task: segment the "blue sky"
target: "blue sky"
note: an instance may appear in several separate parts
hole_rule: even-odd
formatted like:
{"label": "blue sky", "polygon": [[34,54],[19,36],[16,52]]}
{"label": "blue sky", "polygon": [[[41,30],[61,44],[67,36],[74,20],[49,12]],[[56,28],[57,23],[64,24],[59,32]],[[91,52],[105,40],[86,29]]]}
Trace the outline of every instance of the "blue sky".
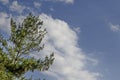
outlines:
{"label": "blue sky", "polygon": [[[120,58],[120,5],[120,1],[118,0],[86,0],[28,0],[0,0],[0,32],[6,35],[10,33],[9,21],[11,17],[15,18],[17,22],[19,22],[30,12],[31,12],[35,15],[39,16],[44,22],[44,26],[48,30],[48,34],[45,40],[47,40],[45,42],[47,47],[44,49],[43,53],[46,55],[50,52],[54,51],[56,59],[54,64],[53,64],[48,72],[39,73],[37,72],[33,75],[38,75],[40,74],[45,77],[52,80],[120,80],[119,73],[120,75],[120,62],[119,64]],[[34,56],[38,58],[39,54],[35,55]]]}

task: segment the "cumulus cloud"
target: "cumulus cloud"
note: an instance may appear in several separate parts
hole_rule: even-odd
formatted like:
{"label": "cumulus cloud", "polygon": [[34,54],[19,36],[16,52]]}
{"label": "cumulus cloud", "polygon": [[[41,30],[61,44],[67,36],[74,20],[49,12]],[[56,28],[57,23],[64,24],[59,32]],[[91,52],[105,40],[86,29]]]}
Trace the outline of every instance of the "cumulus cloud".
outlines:
{"label": "cumulus cloud", "polygon": [[0,15],[0,29],[3,30],[3,31],[8,33],[10,30],[10,19],[8,14],[3,12],[1,12]]}
{"label": "cumulus cloud", "polygon": [[36,8],[37,8],[41,7],[41,3],[37,2],[35,2],[33,3]]}
{"label": "cumulus cloud", "polygon": [[13,1],[11,7],[10,5],[10,10],[15,12],[22,13],[25,8],[26,7],[19,4],[18,5],[18,1]]}
{"label": "cumulus cloud", "polygon": [[[50,52],[54,51],[55,53],[55,61],[50,70],[48,70],[50,71],[45,73],[52,76],[56,78],[56,80],[97,80],[99,75],[99,73],[92,72],[86,69],[86,61],[88,58],[85,54],[84,56],[84,52],[82,52],[81,48],[79,48],[77,44],[78,44],[78,37],[75,32],[76,31],[73,31],[65,21],[57,19],[52,18],[52,17],[45,14],[42,14],[38,17],[44,21],[44,25],[42,26],[46,27],[46,28],[48,32],[48,36],[46,37],[46,41],[45,43],[46,45],[43,52],[41,52],[45,54],[45,55]],[[38,57],[41,55],[39,54],[35,56]],[[95,59],[90,59],[93,60]]]}
{"label": "cumulus cloud", "polygon": [[[33,55],[37,58],[41,57],[41,55],[45,56],[46,55],[50,54],[50,52],[54,52],[55,54],[55,59],[54,63],[48,71],[44,73],[50,76],[55,78],[55,80],[98,80],[98,78],[100,75],[100,74],[96,72],[92,72],[85,68],[87,67],[86,64],[89,59],[91,61],[89,62],[94,62],[96,65],[97,61],[91,58],[89,58],[83,53],[81,48],[78,47],[78,37],[75,31],[70,28],[68,24],[64,21],[59,19],[55,19],[50,16],[49,16],[45,14],[41,14],[39,17],[40,19],[44,21],[44,23],[43,27],[45,27],[46,28],[48,33],[43,43],[45,43],[45,47],[43,51],[41,51],[42,54],[39,54]],[[9,28],[10,30],[9,23],[9,19],[7,14],[5,13],[0,13],[0,29],[4,30],[4,31],[8,32]],[[19,19],[16,21],[22,22],[20,21],[24,19],[24,16],[19,16]],[[53,78],[52,80],[54,80]],[[9,24],[6,24],[7,23]],[[94,64],[93,65],[94,67]]]}
{"label": "cumulus cloud", "polygon": [[59,2],[63,2],[69,4],[73,4],[74,2],[74,0],[44,0],[47,1]]}
{"label": "cumulus cloud", "polygon": [[118,31],[120,31],[120,25],[114,25],[110,23],[109,25],[111,30],[115,32]]}
{"label": "cumulus cloud", "polygon": [[9,0],[0,0],[0,2],[1,2],[5,5],[9,3]]}

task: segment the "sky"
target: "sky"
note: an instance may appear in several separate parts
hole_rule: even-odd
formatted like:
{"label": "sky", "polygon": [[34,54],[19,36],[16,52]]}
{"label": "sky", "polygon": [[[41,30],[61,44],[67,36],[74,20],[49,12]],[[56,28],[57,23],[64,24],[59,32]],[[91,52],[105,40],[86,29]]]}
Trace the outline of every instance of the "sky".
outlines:
{"label": "sky", "polygon": [[14,18],[18,23],[22,21],[30,12],[39,17],[44,23],[43,22],[43,27],[47,28],[48,33],[45,38],[43,42],[44,44],[45,42],[45,48],[41,52],[31,56],[33,56],[37,58],[40,58],[42,54],[42,56],[48,55],[52,52],[56,53],[55,54],[55,60],[53,64],[48,71],[42,72],[35,71],[34,73],[27,73],[26,75],[28,78],[28,74],[30,74],[36,77],[46,78],[48,80],[120,80],[120,62],[119,64],[120,58],[120,4],[120,0],[0,0],[0,31],[4,36],[8,36],[10,32],[10,27],[9,23],[11,18]]}

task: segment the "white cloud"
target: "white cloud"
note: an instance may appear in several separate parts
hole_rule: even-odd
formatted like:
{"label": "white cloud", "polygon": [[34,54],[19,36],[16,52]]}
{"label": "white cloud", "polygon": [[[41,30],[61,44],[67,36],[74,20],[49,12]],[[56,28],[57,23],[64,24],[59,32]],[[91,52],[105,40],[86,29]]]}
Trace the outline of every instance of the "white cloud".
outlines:
{"label": "white cloud", "polygon": [[41,7],[41,3],[37,2],[35,2],[33,3],[36,8],[37,8]]}
{"label": "white cloud", "polygon": [[8,15],[7,13],[1,12],[0,15],[0,29],[5,32],[5,33],[10,34],[10,21],[11,17],[15,20],[13,21],[17,21],[15,22],[18,23],[18,24],[22,22],[25,17],[26,16],[21,15],[13,17],[12,16],[13,15]]}
{"label": "white cloud", "polygon": [[0,29],[3,30],[3,31],[8,33],[10,30],[10,19],[7,13],[1,12],[0,15]]}
{"label": "white cloud", "polygon": [[47,1],[59,2],[63,2],[69,4],[73,4],[74,2],[74,0],[44,0]]}
{"label": "white cloud", "polygon": [[56,0],[59,1],[67,3],[72,3],[73,5],[74,1],[75,0]]}
{"label": "white cloud", "polygon": [[80,27],[77,27],[73,29],[78,33],[80,33],[81,32]]}
{"label": "white cloud", "polygon": [[55,11],[53,7],[52,8],[51,6],[50,11]]}
{"label": "white cloud", "polygon": [[109,25],[111,30],[114,31],[120,31],[120,25],[114,25],[110,23]]}
{"label": "white cloud", "polygon": [[67,3],[74,3],[74,0],[60,0],[63,1]]}
{"label": "white cloud", "polygon": [[25,8],[26,7],[19,4],[18,3],[17,1],[13,1],[11,7],[10,5],[10,10],[13,11],[20,13],[22,13]]}
{"label": "white cloud", "polygon": [[[48,36],[46,37],[46,41],[45,43],[46,45],[43,52],[42,53],[46,55],[46,53],[48,53],[54,51],[55,53],[55,61],[53,65],[50,67],[53,67],[49,70],[50,71],[45,73],[48,74],[56,78],[56,80],[97,80],[99,75],[99,73],[91,72],[89,70],[85,69],[86,67],[86,60],[89,58],[82,52],[81,48],[79,48],[77,44],[78,42],[78,37],[75,32],[71,29],[70,28],[68,24],[64,21],[58,19],[54,19],[51,17],[45,14],[41,14],[40,16],[40,20],[41,18],[44,22],[44,25],[42,26],[45,26],[48,32]],[[91,59],[91,61],[96,63],[97,62],[93,59]],[[41,55],[39,55],[39,54],[35,56],[37,57]]]}
{"label": "white cloud", "polygon": [[[56,78],[56,80],[98,80],[98,77],[100,74],[96,72],[92,72],[86,69],[87,66],[85,65],[86,63],[86,61],[90,60],[90,62],[94,62],[95,64],[97,63],[95,59],[89,58],[82,52],[81,48],[79,48],[77,44],[78,44],[78,37],[75,32],[75,31],[72,30],[66,22],[58,19],[54,19],[51,17],[45,14],[41,14],[40,17],[44,22],[44,24],[43,26],[47,28],[48,33],[44,41],[45,41],[45,47],[43,51],[41,53],[43,54],[36,54],[35,57],[37,58],[42,56],[40,55],[44,55],[48,54],[53,51],[54,53],[55,51],[55,59],[54,63],[51,67],[48,72],[44,73]],[[9,29],[10,31],[9,23],[9,19],[7,14],[5,13],[0,13],[0,29],[4,30],[4,31],[8,32]],[[24,16],[19,16],[21,17],[18,20],[20,23],[22,19],[23,21]],[[4,27],[4,28],[2,27],[3,25]],[[7,23],[9,24],[6,24]],[[94,64],[93,65],[94,67]]]}
{"label": "white cloud", "polygon": [[16,23],[20,24],[18,23],[22,23],[22,22],[25,18],[25,16],[21,15],[15,17],[14,16]]}
{"label": "white cloud", "polygon": [[5,5],[9,3],[9,0],[0,0],[0,2],[1,2]]}

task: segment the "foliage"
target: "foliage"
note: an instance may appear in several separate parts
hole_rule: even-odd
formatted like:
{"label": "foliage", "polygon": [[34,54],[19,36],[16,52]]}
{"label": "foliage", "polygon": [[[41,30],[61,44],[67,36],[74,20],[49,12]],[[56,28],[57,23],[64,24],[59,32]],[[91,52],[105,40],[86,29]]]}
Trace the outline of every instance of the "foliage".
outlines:
{"label": "foliage", "polygon": [[54,59],[54,55],[53,52],[50,56],[46,56],[45,59],[35,59],[34,57],[30,57],[31,52],[32,53],[35,54],[37,50],[38,52],[44,48],[44,44],[41,43],[46,33],[46,29],[42,29],[43,22],[39,20],[39,18],[30,14],[23,20],[23,22],[22,23],[17,25],[12,18],[10,23],[11,29],[11,31],[9,39],[5,39],[1,34],[0,37],[0,80],[7,80],[20,79],[26,72],[30,71],[34,72],[33,71],[37,69],[37,70],[41,71],[48,70],[50,66],[51,65],[52,65]]}

